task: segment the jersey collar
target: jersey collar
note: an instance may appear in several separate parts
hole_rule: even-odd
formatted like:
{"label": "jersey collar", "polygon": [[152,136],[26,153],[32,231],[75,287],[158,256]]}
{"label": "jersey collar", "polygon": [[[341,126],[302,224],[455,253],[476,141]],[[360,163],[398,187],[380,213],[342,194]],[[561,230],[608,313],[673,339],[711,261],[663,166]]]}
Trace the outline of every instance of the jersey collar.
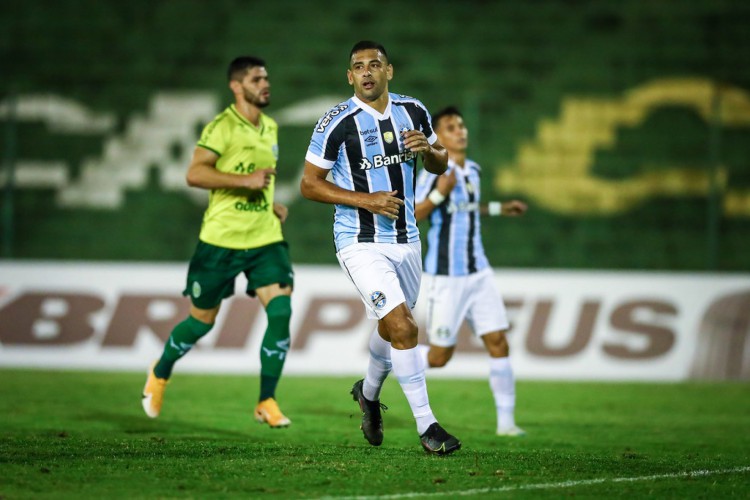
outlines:
{"label": "jersey collar", "polygon": [[382,114],[370,106],[360,99],[355,95],[352,97],[352,101],[360,108],[378,120],[382,120],[389,119],[391,115],[392,101],[389,93],[388,98],[388,103],[385,110]]}
{"label": "jersey collar", "polygon": [[255,130],[262,132],[264,128],[264,115],[262,112],[259,116],[259,122],[258,126],[255,125],[240,113],[237,111],[235,104],[231,104],[229,108],[234,115],[243,123],[251,127]]}

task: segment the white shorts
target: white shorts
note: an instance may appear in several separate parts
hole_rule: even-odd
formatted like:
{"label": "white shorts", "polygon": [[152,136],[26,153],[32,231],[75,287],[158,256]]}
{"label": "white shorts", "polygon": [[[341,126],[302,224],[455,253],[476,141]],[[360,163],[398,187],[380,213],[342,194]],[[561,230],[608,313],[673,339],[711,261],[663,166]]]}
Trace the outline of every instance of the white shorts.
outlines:
{"label": "white shorts", "polygon": [[426,325],[427,333],[430,344],[442,347],[451,347],[456,345],[458,333],[465,318],[468,322],[474,334],[478,337],[491,332],[507,330],[509,326],[504,302],[494,282],[494,274],[491,268],[465,276],[425,275],[427,299]]}
{"label": "white shorts", "polygon": [[358,290],[366,309],[368,318],[380,320],[401,303],[405,302],[410,309],[414,308],[418,297],[421,279],[421,244],[416,242],[403,244],[383,243],[357,243],[349,245],[336,254],[340,264]]}

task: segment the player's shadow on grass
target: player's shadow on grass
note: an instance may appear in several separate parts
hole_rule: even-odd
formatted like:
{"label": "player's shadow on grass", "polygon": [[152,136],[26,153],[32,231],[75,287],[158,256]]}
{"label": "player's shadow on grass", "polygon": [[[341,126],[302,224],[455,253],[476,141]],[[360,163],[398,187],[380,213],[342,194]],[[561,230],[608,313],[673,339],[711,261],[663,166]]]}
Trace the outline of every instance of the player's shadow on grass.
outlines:
{"label": "player's shadow on grass", "polygon": [[[178,436],[182,438],[197,437],[228,437],[245,440],[251,438],[255,440],[259,439],[257,434],[250,431],[240,431],[214,426],[200,425],[188,421],[171,418],[165,419],[150,419],[145,416],[139,416],[98,410],[90,412],[81,416],[80,420],[91,421],[98,421],[118,427],[121,432],[131,435],[159,434],[165,437],[173,437]],[[248,418],[248,426],[253,423]]]}

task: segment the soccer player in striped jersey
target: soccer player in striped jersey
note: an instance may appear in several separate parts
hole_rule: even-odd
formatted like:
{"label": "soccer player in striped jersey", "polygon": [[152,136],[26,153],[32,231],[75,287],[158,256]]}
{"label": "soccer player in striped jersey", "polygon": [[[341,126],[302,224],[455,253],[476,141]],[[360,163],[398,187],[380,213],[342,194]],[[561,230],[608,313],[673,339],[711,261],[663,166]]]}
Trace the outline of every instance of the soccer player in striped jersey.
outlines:
{"label": "soccer player in striped jersey", "polygon": [[433,115],[432,122],[439,139],[449,153],[448,172],[440,175],[424,170],[419,173],[416,190],[416,220],[429,219],[428,245],[424,265],[427,300],[427,332],[430,346],[419,345],[426,367],[444,367],[453,355],[459,329],[465,318],[476,335],[481,338],[490,356],[490,387],[494,397],[497,413],[497,434],[507,436],[523,435],[524,431],[516,426],[514,417],[515,397],[515,386],[506,334],[509,326],[503,301],[494,283],[494,277],[483,248],[480,230],[480,215],[500,216],[519,216],[526,212],[527,206],[520,201],[480,203],[480,168],[477,163],[467,158],[468,132],[459,109],[450,106]]}
{"label": "soccer player in striped jersey", "polygon": [[[388,92],[388,85],[394,73],[385,48],[376,42],[360,41],[351,49],[347,73],[348,83],[353,86],[354,96],[330,110],[316,124],[306,156],[301,192],[307,199],[335,205],[334,238],[338,261],[361,295],[369,318],[379,320],[369,340],[370,357],[366,377],[354,384],[351,394],[362,410],[361,428],[370,445],[379,446],[383,439],[380,393],[384,381],[392,368],[410,405],[423,448],[430,453],[447,454],[460,449],[460,441],[445,431],[436,420],[429,403],[423,365],[417,349],[417,326],[411,311],[416,303],[421,281],[421,249],[414,211],[415,168],[420,157],[428,171],[441,175],[446,169],[448,155],[433,132],[428,111],[418,99]],[[333,181],[326,180],[330,172]]]}
{"label": "soccer player in striped jersey", "polygon": [[291,422],[279,409],[275,394],[290,343],[289,329],[293,275],[287,244],[284,240],[281,227],[287,216],[287,207],[274,201],[275,172],[278,155],[278,125],[261,110],[270,104],[270,85],[264,61],[254,56],[235,58],[228,67],[229,87],[236,101],[205,127],[195,149],[187,175],[188,185],[209,190],[209,203],[205,212],[197,246],[189,265],[186,288],[182,293],[191,297],[190,315],[173,329],[160,358],[149,371],[142,398],[142,406],[149,417],[156,418],[160,413],[166,386],[176,362],[188,352],[198,340],[211,330],[223,300],[233,294],[236,275],[243,273],[247,278],[247,293],[258,298],[266,310],[268,325],[262,341],[260,356],[261,372],[259,400],[254,413],[256,420],[275,428],[289,426]]}

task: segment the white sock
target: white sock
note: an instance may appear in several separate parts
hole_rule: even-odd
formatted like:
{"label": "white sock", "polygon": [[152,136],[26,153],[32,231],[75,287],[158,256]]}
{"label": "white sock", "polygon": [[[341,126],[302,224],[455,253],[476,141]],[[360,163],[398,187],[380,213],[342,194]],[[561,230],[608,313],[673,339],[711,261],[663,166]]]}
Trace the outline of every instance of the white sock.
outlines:
{"label": "white sock", "polygon": [[423,366],[425,370],[429,369],[430,367],[428,359],[428,354],[430,350],[430,345],[422,344],[418,344],[416,347],[419,353],[421,359],[423,363]]}
{"label": "white sock", "polygon": [[500,358],[490,358],[490,370],[489,383],[494,397],[497,414],[497,430],[506,429],[515,426],[514,416],[515,398],[515,383],[509,357],[502,357]]}
{"label": "white sock", "polygon": [[376,327],[370,337],[369,346],[369,360],[367,372],[363,385],[363,394],[365,398],[371,401],[379,401],[382,386],[392,367],[391,358],[391,344],[385,340],[380,336]]}
{"label": "white sock", "polygon": [[416,422],[418,433],[423,434],[432,423],[436,422],[429,403],[423,365],[417,348],[399,350],[391,347],[391,358],[394,372],[409,403]]}

